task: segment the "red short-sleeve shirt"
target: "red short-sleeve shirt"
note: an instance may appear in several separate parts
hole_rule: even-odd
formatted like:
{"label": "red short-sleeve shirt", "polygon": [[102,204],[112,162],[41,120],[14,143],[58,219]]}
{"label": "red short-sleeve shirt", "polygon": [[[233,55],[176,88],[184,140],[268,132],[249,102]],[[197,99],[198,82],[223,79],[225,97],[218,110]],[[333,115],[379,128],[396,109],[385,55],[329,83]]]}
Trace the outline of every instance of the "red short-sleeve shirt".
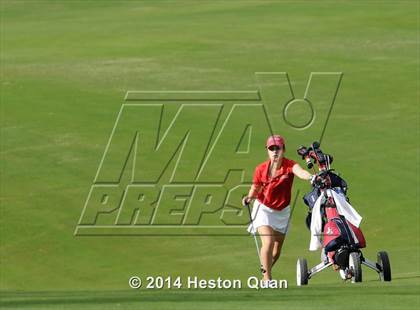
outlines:
{"label": "red short-sleeve shirt", "polygon": [[270,180],[269,176],[270,160],[264,162],[256,167],[253,179],[253,183],[258,186],[262,186],[262,190],[258,193],[257,199],[262,203],[268,207],[277,210],[282,210],[290,204],[291,196],[291,192],[294,176],[292,169],[296,162],[283,157],[280,169],[277,169],[277,175]]}

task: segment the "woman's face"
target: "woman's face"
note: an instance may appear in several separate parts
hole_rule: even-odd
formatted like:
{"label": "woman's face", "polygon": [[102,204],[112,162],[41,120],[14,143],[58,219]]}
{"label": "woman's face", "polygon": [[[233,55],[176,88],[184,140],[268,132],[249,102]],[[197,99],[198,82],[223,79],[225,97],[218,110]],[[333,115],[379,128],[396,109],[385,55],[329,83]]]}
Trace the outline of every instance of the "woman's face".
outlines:
{"label": "woman's face", "polygon": [[275,161],[279,160],[283,158],[284,150],[284,148],[282,147],[276,146],[274,145],[267,148],[268,155],[271,161]]}

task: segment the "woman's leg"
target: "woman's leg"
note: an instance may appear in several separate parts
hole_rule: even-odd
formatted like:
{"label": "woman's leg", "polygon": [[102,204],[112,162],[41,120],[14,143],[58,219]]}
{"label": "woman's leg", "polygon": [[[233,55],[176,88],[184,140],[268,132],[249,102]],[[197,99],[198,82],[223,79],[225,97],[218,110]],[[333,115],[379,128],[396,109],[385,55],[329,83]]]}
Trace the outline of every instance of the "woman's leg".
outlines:
{"label": "woman's leg", "polygon": [[274,230],[274,242],[272,255],[273,257],[272,266],[274,266],[274,265],[280,256],[281,251],[285,237],[285,234],[283,234],[279,232]]}
{"label": "woman's leg", "polygon": [[261,261],[263,268],[267,271],[263,275],[264,280],[271,280],[271,269],[273,262],[273,256],[272,256],[275,238],[274,237],[274,230],[269,226],[258,226],[258,232],[260,236],[262,242],[261,251],[260,249]]}
{"label": "woman's leg", "polygon": [[[278,231],[274,230],[273,232],[274,238],[273,254],[273,261],[272,265],[274,265],[279,258],[281,254],[282,247],[285,239],[285,233],[282,233]],[[287,230],[290,222],[290,207],[288,207],[281,211],[280,212],[282,219],[282,225],[286,224],[285,228],[285,232]]]}

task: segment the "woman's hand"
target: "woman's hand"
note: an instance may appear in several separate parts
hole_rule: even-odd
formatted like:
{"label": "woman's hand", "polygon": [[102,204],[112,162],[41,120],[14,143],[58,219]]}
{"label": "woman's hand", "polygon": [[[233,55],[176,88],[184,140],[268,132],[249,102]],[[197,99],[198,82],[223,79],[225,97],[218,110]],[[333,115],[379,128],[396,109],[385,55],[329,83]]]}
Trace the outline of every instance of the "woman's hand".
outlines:
{"label": "woman's hand", "polygon": [[250,189],[248,195],[243,198],[242,201],[242,205],[245,206],[250,204],[252,200],[252,199],[256,198],[261,189],[261,186],[254,184],[252,184]]}
{"label": "woman's hand", "polygon": [[250,204],[252,199],[251,197],[245,196],[242,200],[242,204],[244,207]]}

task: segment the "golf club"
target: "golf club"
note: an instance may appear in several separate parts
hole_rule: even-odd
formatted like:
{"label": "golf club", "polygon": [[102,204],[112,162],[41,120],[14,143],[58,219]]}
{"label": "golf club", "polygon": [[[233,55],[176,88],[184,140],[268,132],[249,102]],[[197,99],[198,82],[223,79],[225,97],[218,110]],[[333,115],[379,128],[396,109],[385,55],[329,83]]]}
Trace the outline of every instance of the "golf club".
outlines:
{"label": "golf club", "polygon": [[[252,233],[255,242],[257,254],[259,260],[260,266],[260,270],[263,275],[266,271],[263,267],[261,260],[259,246],[258,241],[256,235],[256,233]],[[253,232],[256,232],[253,225],[253,220],[250,208],[249,203],[245,203],[243,204],[247,207],[250,220],[250,224]]]}

